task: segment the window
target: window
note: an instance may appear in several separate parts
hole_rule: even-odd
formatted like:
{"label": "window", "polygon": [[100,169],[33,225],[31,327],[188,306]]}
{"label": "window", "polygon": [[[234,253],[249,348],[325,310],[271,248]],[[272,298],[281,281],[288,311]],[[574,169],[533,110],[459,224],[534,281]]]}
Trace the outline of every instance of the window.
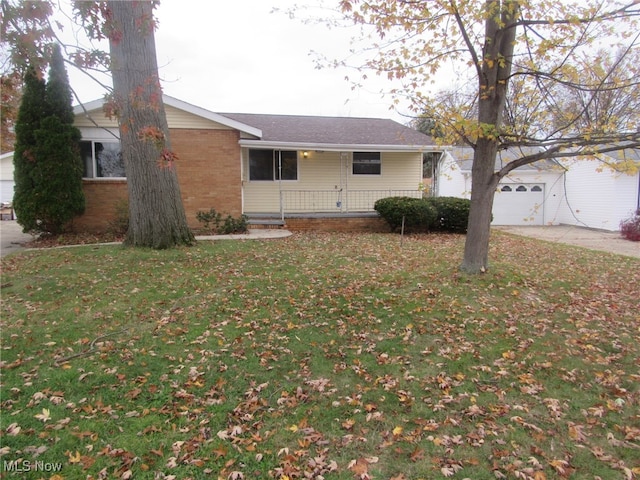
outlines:
{"label": "window", "polygon": [[533,186],[531,189],[532,192],[542,192],[542,188],[540,186],[536,185],[537,186]]}
{"label": "window", "polygon": [[442,155],[441,152],[427,152],[423,154],[423,168],[422,179],[430,179],[434,177],[437,166],[437,163]]}
{"label": "window", "polygon": [[126,178],[124,162],[119,142],[80,141],[80,149],[82,158],[84,165],[84,178]]}
{"label": "window", "polygon": [[509,186],[503,186],[501,189],[501,191],[506,192],[511,192],[512,190],[513,189]]}
{"label": "window", "polygon": [[381,157],[380,152],[354,152],[353,155],[352,171],[353,175],[381,175]]}
{"label": "window", "polygon": [[[281,168],[282,180],[297,180],[297,151],[281,151]],[[278,168],[277,159],[277,151],[276,154],[276,161],[275,163],[276,179],[280,180],[280,173]]]}
{"label": "window", "polygon": [[282,151],[263,149],[249,149],[249,179],[253,181],[295,180],[297,180],[297,151]]}
{"label": "window", "polygon": [[525,186],[521,185],[516,188],[517,193],[518,192],[526,192],[527,190],[527,188]]}

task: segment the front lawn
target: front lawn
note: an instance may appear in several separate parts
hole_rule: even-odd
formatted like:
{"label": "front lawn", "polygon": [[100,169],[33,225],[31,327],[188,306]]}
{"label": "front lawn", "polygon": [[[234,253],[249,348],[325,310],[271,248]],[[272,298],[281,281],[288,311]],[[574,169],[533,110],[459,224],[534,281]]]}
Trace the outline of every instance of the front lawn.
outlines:
{"label": "front lawn", "polygon": [[112,245],[22,252],[2,260],[1,477],[61,479],[360,479],[405,480],[428,479],[625,479],[640,478],[640,260],[495,233],[492,240],[492,268],[486,275],[466,276],[457,272],[465,238],[454,235],[424,235],[405,238],[389,234],[297,234],[285,240],[201,242],[197,247],[166,251],[130,250]]}

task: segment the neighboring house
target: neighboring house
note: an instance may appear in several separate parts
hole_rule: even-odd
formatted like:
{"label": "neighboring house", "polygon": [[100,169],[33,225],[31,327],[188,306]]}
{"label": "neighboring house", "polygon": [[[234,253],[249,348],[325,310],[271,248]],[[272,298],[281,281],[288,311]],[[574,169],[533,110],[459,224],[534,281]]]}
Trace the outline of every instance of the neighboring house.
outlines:
{"label": "neighboring house", "polygon": [[14,179],[13,174],[14,170],[13,161],[13,152],[10,152],[0,155],[0,203],[11,203],[13,199],[14,189]]}
{"label": "neighboring house", "polygon": [[640,209],[640,149],[626,149],[602,155],[598,159],[579,157],[561,159],[561,163],[567,169],[564,200],[558,218],[560,223],[614,231],[620,230],[620,222],[630,217],[636,210]]}
{"label": "neighboring house", "polygon": [[0,220],[11,220],[15,219],[15,213],[12,207],[14,191],[14,178],[13,174],[14,170],[13,161],[13,152],[9,152],[4,154],[0,155]]}
{"label": "neighboring house", "polygon": [[[556,161],[542,161],[515,169],[501,180],[494,198],[492,225],[536,225],[557,224],[563,196],[563,177],[566,170]],[[471,174],[473,155],[473,149],[468,147],[446,149],[438,165],[434,190],[436,196],[451,196],[465,198],[471,198]],[[514,149],[499,152],[494,169],[499,170],[507,163],[525,154],[535,153],[533,149]]]}
{"label": "neighboring house", "polygon": [[[197,212],[211,209],[235,216],[246,214],[253,223],[284,224],[296,228],[347,228],[350,223],[356,228],[380,229],[384,226],[373,210],[373,204],[379,198],[396,195],[420,196],[424,153],[439,150],[430,137],[390,120],[379,119],[219,113],[214,113],[165,95],[164,100],[173,151],[179,156],[175,164],[189,226],[196,228],[201,226],[196,218]],[[76,108],[76,125],[82,132],[81,148],[85,165],[84,184],[87,204],[86,213],[74,222],[79,229],[96,230],[107,228],[116,211],[116,204],[127,196],[123,160],[121,155],[116,122],[105,117],[101,100]]]}
{"label": "neighboring house", "polygon": [[[615,167],[632,162],[640,166],[640,149],[627,149],[605,155],[598,159],[586,157],[569,157],[551,161],[541,161],[515,169],[500,182],[494,198],[492,225],[552,225],[563,224],[615,231],[619,230],[621,221],[631,216],[640,206],[640,174],[636,168],[631,174],[618,171]],[[436,196],[450,196],[470,198],[471,186],[471,171],[473,152],[472,148],[452,148],[445,151],[437,168],[435,191]],[[515,148],[499,153],[495,167],[497,171],[506,163],[520,156],[535,153],[534,149],[520,149]]]}

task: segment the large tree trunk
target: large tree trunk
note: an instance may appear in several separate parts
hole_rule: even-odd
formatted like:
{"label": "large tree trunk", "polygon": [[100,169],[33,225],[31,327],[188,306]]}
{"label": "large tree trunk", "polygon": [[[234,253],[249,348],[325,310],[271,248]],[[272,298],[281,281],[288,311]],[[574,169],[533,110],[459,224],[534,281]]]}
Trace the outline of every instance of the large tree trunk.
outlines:
{"label": "large tree trunk", "polygon": [[188,227],[170,147],[169,133],[159,81],[155,44],[152,1],[109,1],[108,5],[112,13],[113,30],[110,36],[111,68],[113,76],[115,106],[119,120],[121,145],[126,169],[129,198],[129,228],[125,244],[161,249],[179,245],[189,245],[194,243],[194,235]]}
{"label": "large tree trunk", "polygon": [[460,268],[467,273],[479,273],[488,270],[488,261],[491,215],[495,190],[501,177],[494,171],[503,113],[505,106],[515,42],[516,26],[515,22],[518,16],[519,6],[517,0],[500,2],[493,0],[486,0],[485,41],[479,68],[478,137],[475,148],[472,170],[471,203],[466,241],[463,261]]}

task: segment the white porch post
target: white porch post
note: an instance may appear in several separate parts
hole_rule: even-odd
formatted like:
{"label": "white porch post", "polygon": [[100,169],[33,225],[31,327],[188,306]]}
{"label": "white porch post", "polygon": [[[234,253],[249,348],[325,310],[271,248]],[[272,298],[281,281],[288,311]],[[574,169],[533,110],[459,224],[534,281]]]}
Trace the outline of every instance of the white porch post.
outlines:
{"label": "white porch post", "polygon": [[[282,158],[281,151],[277,149],[277,158],[278,166],[277,164],[278,172],[279,198],[280,210],[281,220],[284,221],[284,203],[282,187]],[[275,155],[275,150],[274,153]]]}

